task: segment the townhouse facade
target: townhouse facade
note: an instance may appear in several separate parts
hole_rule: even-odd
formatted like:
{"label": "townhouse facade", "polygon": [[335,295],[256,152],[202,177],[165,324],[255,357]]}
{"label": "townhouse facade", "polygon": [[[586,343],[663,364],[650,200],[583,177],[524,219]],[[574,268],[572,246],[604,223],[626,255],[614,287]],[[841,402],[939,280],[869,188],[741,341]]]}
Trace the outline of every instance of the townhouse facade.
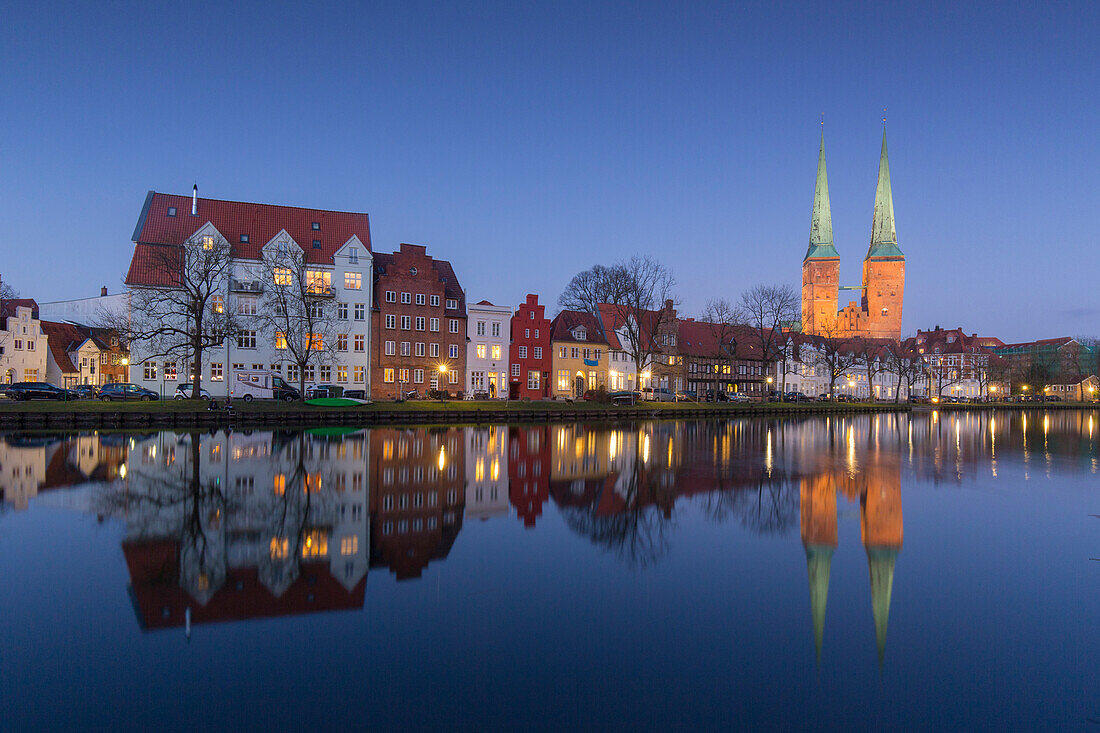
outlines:
{"label": "townhouse facade", "polygon": [[551,321],[545,317],[545,307],[538,303],[538,295],[528,294],[511,317],[510,324],[511,343],[510,347],[509,398],[537,400],[550,396],[552,363],[551,340]]}
{"label": "townhouse facade", "polygon": [[421,394],[431,390],[444,389],[451,393],[463,391],[466,372],[466,349],[467,317],[465,296],[450,263],[428,256],[426,246],[403,243],[393,254],[374,253],[374,307],[372,315],[373,350],[376,355],[372,370],[375,397],[394,399],[414,390]]}
{"label": "townhouse facade", "polygon": [[99,386],[128,380],[128,352],[122,348],[119,336],[112,330],[51,321],[42,321],[42,328],[48,339],[48,351],[46,373],[46,381],[68,388],[78,385],[88,385]]}
{"label": "townhouse facade", "polygon": [[551,326],[552,369],[554,376],[552,395],[555,399],[579,399],[587,389],[608,388],[608,342],[604,334],[599,318],[593,314],[563,309],[553,320]]}
{"label": "townhouse facade", "polygon": [[[191,197],[149,191],[133,234],[134,251],[125,282],[132,295],[138,288],[161,289],[177,287],[178,277],[171,264],[194,248],[228,244],[232,260],[227,275],[218,282],[210,307],[216,313],[233,312],[242,326],[235,336],[204,352],[202,365],[193,363],[193,357],[179,355],[183,347],[168,356],[160,345],[138,339],[130,347],[129,381],[167,395],[201,369],[203,387],[215,396],[226,396],[235,382],[235,371],[268,370],[294,384],[303,376],[306,382],[333,383],[371,395],[371,323],[368,311],[372,303],[373,265],[368,214],[200,198],[195,190]],[[300,375],[298,365],[286,355],[285,334],[265,333],[259,318],[265,290],[277,284],[265,281],[263,262],[265,255],[291,256],[300,253],[313,295],[322,296],[332,305],[323,306],[324,317],[335,320],[338,332],[335,347]]]}
{"label": "townhouse facade", "polygon": [[1004,346],[1000,339],[993,337],[981,337],[976,334],[967,334],[960,328],[944,329],[937,325],[934,329],[926,331],[918,330],[915,336],[901,342],[901,348],[919,354],[926,366],[928,378],[928,394],[939,397],[951,396],[987,398],[1002,388],[999,378],[991,369],[992,360],[997,361],[996,350]]}
{"label": "townhouse facade", "polygon": [[486,300],[467,306],[467,330],[465,388],[467,395],[487,397],[491,399],[507,399],[509,395],[509,353],[511,309],[506,306],[497,306]]}
{"label": "townhouse facade", "polygon": [[32,299],[8,299],[0,303],[0,380],[7,384],[24,381],[31,382],[45,381],[47,372],[48,336],[43,332],[37,303]]}

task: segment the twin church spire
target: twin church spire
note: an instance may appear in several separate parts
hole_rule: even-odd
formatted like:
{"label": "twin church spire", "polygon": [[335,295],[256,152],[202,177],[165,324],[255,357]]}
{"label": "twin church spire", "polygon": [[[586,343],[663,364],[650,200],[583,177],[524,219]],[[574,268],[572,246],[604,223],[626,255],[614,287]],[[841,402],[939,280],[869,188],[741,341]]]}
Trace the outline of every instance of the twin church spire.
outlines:
{"label": "twin church spire", "polygon": [[[884,128],[880,156],[877,187],[874,206],[871,242],[865,259],[904,257],[897,243],[885,129]],[[824,137],[822,131],[811,221],[809,244],[805,259],[824,259],[839,258],[833,239],[830,203],[824,146]]]}

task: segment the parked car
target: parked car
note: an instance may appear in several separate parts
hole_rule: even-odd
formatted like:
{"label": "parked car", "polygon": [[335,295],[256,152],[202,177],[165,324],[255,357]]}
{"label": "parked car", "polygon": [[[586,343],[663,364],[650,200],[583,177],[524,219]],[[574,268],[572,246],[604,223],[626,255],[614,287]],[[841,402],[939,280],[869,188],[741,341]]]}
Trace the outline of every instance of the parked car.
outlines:
{"label": "parked car", "polygon": [[[306,399],[331,398],[341,397],[343,393],[343,387],[337,385],[327,384],[318,384],[307,388]],[[248,399],[247,394],[244,399]]]}
{"label": "parked car", "polygon": [[35,399],[49,399],[63,401],[74,400],[78,398],[77,393],[71,390],[61,388],[49,383],[41,382],[19,382],[9,386],[6,393],[10,399],[23,401]]}
{"label": "parked car", "polygon": [[667,388],[657,388],[647,387],[642,389],[643,399],[650,401],[669,402],[675,401],[675,394]]}
{"label": "parked car", "polygon": [[[183,400],[192,397],[193,391],[193,383],[184,383],[177,386],[174,395],[174,400]],[[205,389],[201,387],[199,389],[199,396],[203,399],[209,400],[213,398],[210,393]]]}
{"label": "parked car", "polygon": [[73,386],[72,390],[77,394],[80,399],[95,399],[99,393],[98,386],[87,384]]}
{"label": "parked car", "polygon": [[[239,370],[234,372],[234,377],[230,385],[230,398],[235,399],[241,399],[247,402],[257,399],[271,399],[283,401],[301,400],[301,393],[297,388],[290,385],[278,374],[267,370]],[[306,393],[308,399],[311,390],[330,385],[306,385]],[[340,395],[320,394],[319,396],[338,396]]]}
{"label": "parked car", "polygon": [[677,402],[698,402],[699,400],[697,393],[692,390],[684,390],[676,392],[675,398]]}
{"label": "parked car", "polygon": [[130,401],[134,400],[147,401],[160,400],[158,393],[135,384],[129,383],[112,383],[102,386],[98,399],[102,401]]}
{"label": "parked car", "polygon": [[790,391],[792,392],[787,392],[784,398],[786,402],[809,402],[813,400],[801,391]]}
{"label": "parked car", "polygon": [[343,397],[351,399],[366,399],[366,391],[363,389],[353,389],[349,390],[345,390],[343,393]]}
{"label": "parked car", "polygon": [[726,400],[732,403],[747,403],[751,401],[751,398],[746,394],[739,392],[735,392],[733,393],[726,393]]}

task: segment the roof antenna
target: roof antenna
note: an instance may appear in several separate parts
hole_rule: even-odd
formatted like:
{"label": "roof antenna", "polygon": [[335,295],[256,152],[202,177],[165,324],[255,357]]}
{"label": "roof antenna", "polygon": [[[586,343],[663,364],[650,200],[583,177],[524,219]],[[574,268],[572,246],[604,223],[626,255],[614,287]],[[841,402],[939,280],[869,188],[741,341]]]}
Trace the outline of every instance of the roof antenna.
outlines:
{"label": "roof antenna", "polygon": [[193,187],[192,211],[191,212],[192,216],[197,216],[197,182]]}

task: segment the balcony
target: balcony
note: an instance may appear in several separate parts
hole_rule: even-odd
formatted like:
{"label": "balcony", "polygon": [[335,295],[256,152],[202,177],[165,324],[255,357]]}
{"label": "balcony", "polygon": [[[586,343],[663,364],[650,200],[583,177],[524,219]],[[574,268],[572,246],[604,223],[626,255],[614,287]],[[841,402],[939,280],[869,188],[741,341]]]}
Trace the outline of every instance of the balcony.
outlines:
{"label": "balcony", "polygon": [[258,294],[263,292],[263,284],[260,280],[246,281],[238,280],[230,277],[229,288],[230,292],[245,293],[253,293]]}
{"label": "balcony", "polygon": [[334,298],[336,294],[335,290],[331,286],[311,285],[307,287],[308,295],[317,297],[330,298]]}

